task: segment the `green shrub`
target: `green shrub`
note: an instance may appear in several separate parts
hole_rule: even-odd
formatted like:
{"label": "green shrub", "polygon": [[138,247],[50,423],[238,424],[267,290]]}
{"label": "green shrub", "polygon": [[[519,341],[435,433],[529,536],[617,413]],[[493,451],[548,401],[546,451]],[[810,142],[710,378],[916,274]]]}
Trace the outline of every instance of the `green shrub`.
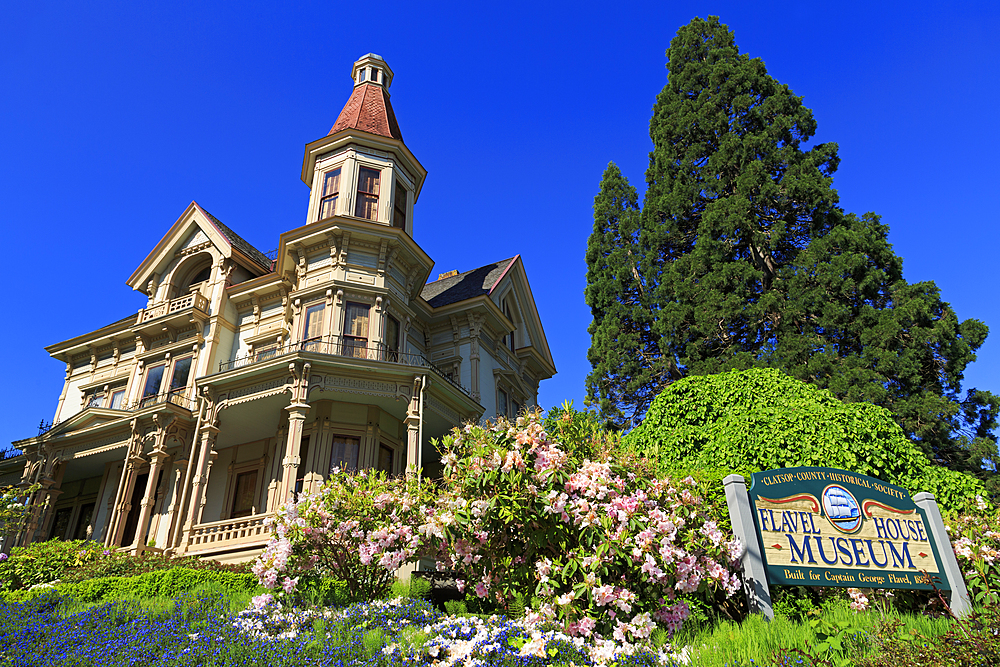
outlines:
{"label": "green shrub", "polygon": [[0,563],[0,590],[15,590],[63,579],[71,569],[97,557],[104,547],[95,542],[82,540],[72,541],[51,540],[47,542],[37,542],[24,547],[15,547],[7,560]]}
{"label": "green shrub", "polygon": [[246,564],[224,564],[191,556],[178,558],[165,555],[158,552],[144,552],[137,556],[105,547],[98,542],[85,540],[65,541],[54,539],[46,542],[37,542],[25,547],[15,547],[7,560],[0,562],[0,590],[16,590],[57,580],[65,583],[89,581],[96,578],[113,577],[130,577],[149,572],[164,571],[181,566],[194,570],[237,573],[246,573],[250,570]]}
{"label": "green shrub", "polygon": [[[103,577],[81,582],[61,583],[55,585],[55,589],[61,596],[70,597],[82,603],[97,603],[121,599],[170,598],[192,592],[210,583],[228,592],[247,594],[257,589],[257,581],[253,575],[190,569],[185,567],[178,567],[172,569],[146,573],[132,577]],[[7,602],[21,602],[48,594],[52,589],[46,587],[27,590],[4,591],[1,595]]]}
{"label": "green shrub", "polygon": [[942,507],[953,512],[976,512],[975,496],[987,496],[981,482],[966,474],[933,466],[917,445],[908,440],[887,409],[865,403],[844,403],[830,392],[796,380],[775,369],[754,369],[713,375],[688,377],[672,384],[654,400],[643,422],[621,440],[625,450],[637,457],[648,457],[663,472],[684,469],[720,470],[747,475],[756,471],[798,466],[830,466],[872,476],[917,492],[926,490],[935,494]]}

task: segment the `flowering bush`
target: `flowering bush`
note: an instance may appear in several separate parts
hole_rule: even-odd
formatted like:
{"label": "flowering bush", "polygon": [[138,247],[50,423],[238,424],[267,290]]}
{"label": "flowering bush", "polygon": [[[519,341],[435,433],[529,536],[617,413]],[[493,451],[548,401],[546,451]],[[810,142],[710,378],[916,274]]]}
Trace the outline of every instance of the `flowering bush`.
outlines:
{"label": "flowering bush", "polygon": [[[1000,603],[1000,536],[1000,513],[983,516],[961,515],[954,517],[948,517],[946,526],[958,561],[966,580],[970,595],[975,603],[982,605]],[[985,501],[977,497],[978,502],[985,506]]]}
{"label": "flowering bush", "polygon": [[588,415],[565,408],[549,420],[550,436],[538,413],[454,431],[440,445],[445,475],[434,493],[428,485],[369,472],[347,473],[335,470],[320,491],[284,505],[273,524],[273,539],[252,570],[279,599],[294,597],[301,584],[329,574],[345,580],[357,599],[371,600],[386,592],[400,565],[426,556],[436,559],[439,569],[455,570],[461,588],[503,606],[532,595],[538,600],[527,621],[558,620],[570,636],[613,635],[617,641],[646,640],[658,625],[674,633],[690,613],[680,594],[715,592],[731,596],[741,585],[734,568],[742,547],[704,514],[692,480],[657,479],[633,461],[628,470],[615,459],[614,436],[606,435]]}
{"label": "flowering bush", "polygon": [[577,413],[566,407],[548,420],[552,433],[547,432],[538,413],[520,416],[515,424],[502,419],[487,427],[469,425],[445,438],[441,445],[444,479],[436,510],[420,530],[439,539],[438,565],[458,571],[461,584],[482,598],[491,597],[501,604],[521,594],[533,594],[539,603],[527,620],[559,619],[570,636],[611,635],[621,642],[647,639],[658,624],[674,633],[688,616],[689,608],[677,595],[718,589],[731,596],[741,585],[733,568],[742,548],[700,510],[701,499],[692,492],[694,480],[657,479],[638,467],[625,469],[614,459],[614,449],[586,413]]}
{"label": "flowering bush", "polygon": [[429,487],[414,480],[387,477],[384,473],[371,471],[350,472],[334,469],[323,487],[316,494],[303,494],[281,507],[272,521],[272,540],[251,568],[264,587],[275,590],[279,599],[294,600],[320,588],[322,579],[332,577],[346,582],[349,595],[356,600],[371,600],[384,596],[389,589],[400,566],[419,557],[421,541],[416,528],[424,522],[424,514],[431,501]]}
{"label": "flowering bush", "polygon": [[14,486],[0,487],[0,530],[4,533],[14,533],[22,527],[28,516],[28,509],[25,504],[26,498],[40,487],[37,484],[27,488],[21,488]]}

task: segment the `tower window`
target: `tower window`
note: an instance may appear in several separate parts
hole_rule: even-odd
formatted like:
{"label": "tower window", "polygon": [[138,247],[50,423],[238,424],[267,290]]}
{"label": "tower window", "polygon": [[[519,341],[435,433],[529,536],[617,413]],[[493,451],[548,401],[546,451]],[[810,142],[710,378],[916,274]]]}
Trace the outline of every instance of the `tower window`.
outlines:
{"label": "tower window", "polygon": [[407,190],[397,183],[396,187],[394,200],[393,227],[405,230],[406,224]]}
{"label": "tower window", "polygon": [[377,83],[378,81],[379,70],[375,68],[371,68],[371,81]]}
{"label": "tower window", "polygon": [[320,204],[320,208],[319,219],[326,219],[336,214],[336,207],[339,195],[340,186],[341,168],[337,168],[325,174],[322,196]]}
{"label": "tower window", "polygon": [[357,195],[356,200],[355,216],[372,220],[377,219],[379,188],[380,172],[374,169],[362,168],[359,171]]}

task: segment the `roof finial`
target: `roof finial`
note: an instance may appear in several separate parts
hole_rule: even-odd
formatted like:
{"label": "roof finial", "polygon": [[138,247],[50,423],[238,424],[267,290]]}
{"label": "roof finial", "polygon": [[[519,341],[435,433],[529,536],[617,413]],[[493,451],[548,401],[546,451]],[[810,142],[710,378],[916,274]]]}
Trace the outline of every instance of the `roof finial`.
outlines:
{"label": "roof finial", "polygon": [[352,78],[356,87],[365,83],[374,83],[388,89],[394,74],[382,57],[373,53],[368,53],[357,60],[354,64],[352,70]]}

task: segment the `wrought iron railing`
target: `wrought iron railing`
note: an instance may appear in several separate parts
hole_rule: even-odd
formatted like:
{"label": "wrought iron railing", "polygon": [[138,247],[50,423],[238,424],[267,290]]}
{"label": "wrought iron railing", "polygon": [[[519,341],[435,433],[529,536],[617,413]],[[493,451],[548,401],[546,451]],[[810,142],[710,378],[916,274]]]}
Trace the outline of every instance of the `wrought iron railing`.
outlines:
{"label": "wrought iron railing", "polygon": [[13,458],[23,453],[21,450],[13,447],[8,447],[0,450],[0,461],[8,459]]}
{"label": "wrought iron railing", "polygon": [[[158,394],[146,396],[134,402],[122,406],[120,410],[127,412],[133,412],[157,405],[165,404],[169,403],[186,409],[193,412],[196,406],[195,401],[185,396],[186,390],[181,391],[172,391],[162,395]],[[37,436],[42,435],[61,423],[66,420],[54,422],[42,420],[39,425]],[[4,460],[1,455],[0,460]]]}
{"label": "wrought iron railing", "polygon": [[391,348],[382,343],[371,343],[365,340],[341,336],[322,336],[276,346],[272,346],[256,351],[252,354],[219,364],[219,373],[271,360],[288,355],[302,352],[348,358],[361,360],[402,364],[406,366],[432,369],[443,379],[471,398],[470,392],[464,387],[450,378],[422,354],[402,352]]}
{"label": "wrought iron railing", "polygon": [[190,410],[194,410],[195,402],[184,395],[185,392],[168,392],[165,394],[152,394],[141,398],[137,401],[130,404],[124,408],[127,411],[134,411],[143,409],[158,405],[169,403]]}

